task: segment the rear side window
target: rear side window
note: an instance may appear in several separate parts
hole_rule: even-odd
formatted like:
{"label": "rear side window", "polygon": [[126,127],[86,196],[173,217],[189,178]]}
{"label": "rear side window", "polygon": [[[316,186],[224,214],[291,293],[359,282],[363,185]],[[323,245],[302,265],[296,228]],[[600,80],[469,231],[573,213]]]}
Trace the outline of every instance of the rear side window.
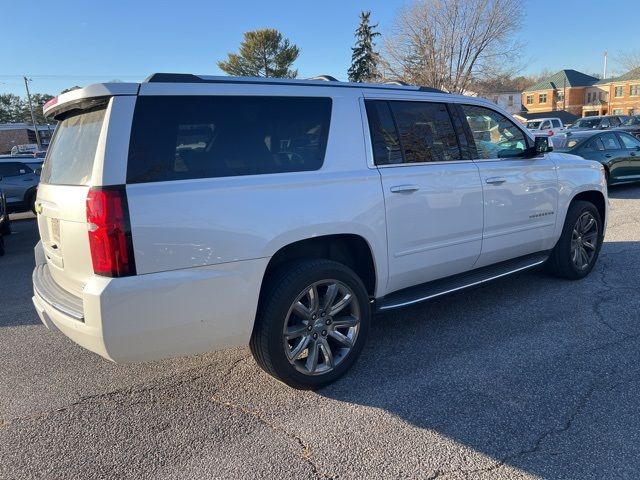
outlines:
{"label": "rear side window", "polygon": [[616,150],[621,149],[621,147],[616,137],[613,133],[608,133],[610,134],[605,134],[600,137],[603,143],[606,150]]}
{"label": "rear side window", "polygon": [[366,106],[374,153],[374,158],[377,165],[404,163],[423,163],[461,160],[461,154],[457,135],[447,108],[445,104],[428,102],[398,101],[367,101]]}
{"label": "rear side window", "polygon": [[106,107],[74,115],[62,120],[58,125],[49,147],[46,160],[43,165],[41,179],[42,183],[64,185],[88,185],[91,180],[91,176],[100,133],[104,122]]}
{"label": "rear side window", "polygon": [[0,162],[0,177],[7,177],[24,175],[29,173],[33,173],[33,170],[25,164],[13,162]]}
{"label": "rear side window", "polygon": [[555,119],[554,119],[552,120],[551,120],[553,128],[561,128],[562,126],[559,120]]}
{"label": "rear side window", "polygon": [[310,97],[190,96],[142,96],[137,99],[130,143],[127,183],[135,183],[318,170],[322,165],[326,149],[331,113],[331,99]]}

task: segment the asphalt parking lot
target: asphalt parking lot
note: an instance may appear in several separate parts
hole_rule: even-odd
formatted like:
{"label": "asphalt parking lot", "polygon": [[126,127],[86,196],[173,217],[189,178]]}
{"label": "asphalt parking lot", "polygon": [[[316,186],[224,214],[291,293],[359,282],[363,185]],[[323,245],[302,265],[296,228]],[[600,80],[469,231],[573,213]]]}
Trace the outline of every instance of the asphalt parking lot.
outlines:
{"label": "asphalt parking lot", "polygon": [[612,188],[608,231],[600,259],[592,275],[579,283],[556,280],[536,270],[428,303],[376,317],[368,343],[359,362],[343,380],[317,392],[299,392],[286,387],[259,371],[246,348],[145,364],[115,365],[77,346],[60,334],[42,327],[31,305],[32,248],[37,240],[35,221],[29,215],[13,221],[14,234],[6,238],[7,256],[0,258],[0,479],[44,478],[67,479],[110,478],[341,478],[640,478],[640,186]]}

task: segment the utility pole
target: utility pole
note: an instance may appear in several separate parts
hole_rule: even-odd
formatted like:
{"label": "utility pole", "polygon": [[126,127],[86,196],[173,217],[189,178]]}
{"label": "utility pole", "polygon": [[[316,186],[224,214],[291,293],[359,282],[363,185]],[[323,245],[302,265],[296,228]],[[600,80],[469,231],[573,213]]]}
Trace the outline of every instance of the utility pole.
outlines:
{"label": "utility pole", "polygon": [[604,52],[604,61],[603,76],[603,80],[607,78],[607,62],[608,52],[606,49]]}
{"label": "utility pole", "polygon": [[28,85],[29,79],[25,76],[23,77],[27,94],[28,103],[31,117],[35,132],[37,146],[40,151],[42,148],[40,136],[33,109],[29,90]]}

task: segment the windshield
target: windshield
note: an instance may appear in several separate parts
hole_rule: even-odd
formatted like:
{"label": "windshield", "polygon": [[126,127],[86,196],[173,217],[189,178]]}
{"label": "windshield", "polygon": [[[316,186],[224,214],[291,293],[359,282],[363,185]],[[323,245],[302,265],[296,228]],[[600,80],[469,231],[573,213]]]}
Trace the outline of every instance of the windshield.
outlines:
{"label": "windshield", "polygon": [[628,126],[639,125],[640,123],[640,116],[632,116],[624,121],[623,124],[623,125]]}
{"label": "windshield", "polygon": [[65,119],[58,124],[42,169],[41,179],[43,183],[63,185],[86,185],[90,183],[97,146],[105,115],[105,107],[99,109],[74,115]]}
{"label": "windshield", "polygon": [[588,118],[584,118],[577,121],[568,128],[597,128],[600,124],[600,119],[598,118],[594,118],[590,119]]}
{"label": "windshield", "polygon": [[531,122],[527,122],[526,127],[529,129],[538,129],[542,122],[543,121],[529,121]]}

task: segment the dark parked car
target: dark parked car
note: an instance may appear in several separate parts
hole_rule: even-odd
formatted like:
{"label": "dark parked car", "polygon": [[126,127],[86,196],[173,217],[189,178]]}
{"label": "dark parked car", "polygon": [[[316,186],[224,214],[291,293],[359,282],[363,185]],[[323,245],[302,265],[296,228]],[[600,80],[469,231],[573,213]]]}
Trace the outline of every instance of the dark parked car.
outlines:
{"label": "dark parked car", "polygon": [[640,115],[636,115],[628,118],[621,126],[616,128],[617,131],[624,131],[633,135],[640,139]]}
{"label": "dark parked car", "polygon": [[583,131],[571,132],[564,136],[552,138],[554,150],[578,155],[586,159],[600,161],[605,167],[608,185],[636,181],[640,181],[640,140],[628,133],[616,130],[610,131]]}
{"label": "dark parked car", "polygon": [[0,256],[4,255],[5,251],[4,246],[4,236],[11,233],[9,216],[7,210],[6,201],[3,190],[0,190]]}
{"label": "dark parked car", "polygon": [[618,127],[629,117],[617,115],[609,115],[607,116],[590,116],[581,118],[568,127],[568,131],[591,130],[600,130]]}
{"label": "dark parked car", "polygon": [[35,202],[37,187],[40,179],[39,174],[42,165],[42,161],[33,157],[28,158],[13,156],[0,156],[0,188],[4,191],[9,212],[35,211]]}

